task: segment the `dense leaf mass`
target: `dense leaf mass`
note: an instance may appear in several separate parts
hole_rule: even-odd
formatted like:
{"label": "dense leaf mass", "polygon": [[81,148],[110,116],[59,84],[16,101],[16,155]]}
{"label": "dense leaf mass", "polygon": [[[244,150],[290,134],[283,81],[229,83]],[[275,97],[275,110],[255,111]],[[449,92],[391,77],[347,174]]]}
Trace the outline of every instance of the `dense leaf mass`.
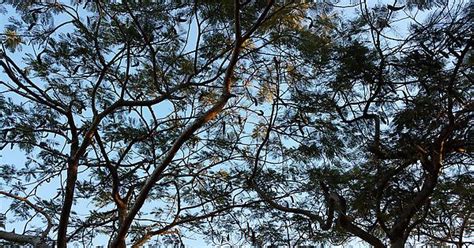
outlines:
{"label": "dense leaf mass", "polygon": [[5,17],[0,35],[0,200],[0,245],[27,244],[37,247],[65,247],[69,244],[140,247],[146,244],[188,245],[194,236],[216,245],[288,246],[345,245],[360,241],[375,247],[403,247],[414,244],[469,246],[473,244],[473,185],[474,115],[472,3],[460,1],[409,1],[371,4],[367,1],[220,1],[205,0],[186,3],[157,1],[3,1],[0,11]]}

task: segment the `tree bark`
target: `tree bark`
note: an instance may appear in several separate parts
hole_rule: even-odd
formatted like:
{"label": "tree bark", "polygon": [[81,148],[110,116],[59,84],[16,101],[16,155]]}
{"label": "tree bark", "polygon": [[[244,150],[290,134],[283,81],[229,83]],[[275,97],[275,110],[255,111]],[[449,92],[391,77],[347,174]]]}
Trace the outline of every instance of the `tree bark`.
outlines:
{"label": "tree bark", "polygon": [[61,215],[58,230],[57,244],[58,248],[67,248],[67,228],[68,224],[74,196],[75,185],[77,178],[78,164],[77,162],[73,162],[69,164],[67,171],[67,179],[65,196],[63,205],[61,211]]}
{"label": "tree bark", "polygon": [[25,244],[26,243],[31,245],[36,248],[45,248],[52,247],[46,243],[42,238],[41,236],[26,235],[14,233],[15,232],[10,232],[0,231],[0,239],[7,240],[7,241],[21,244]]}
{"label": "tree bark", "polygon": [[403,248],[405,247],[406,239],[402,237],[398,237],[396,238],[390,242],[390,247],[393,248]]}

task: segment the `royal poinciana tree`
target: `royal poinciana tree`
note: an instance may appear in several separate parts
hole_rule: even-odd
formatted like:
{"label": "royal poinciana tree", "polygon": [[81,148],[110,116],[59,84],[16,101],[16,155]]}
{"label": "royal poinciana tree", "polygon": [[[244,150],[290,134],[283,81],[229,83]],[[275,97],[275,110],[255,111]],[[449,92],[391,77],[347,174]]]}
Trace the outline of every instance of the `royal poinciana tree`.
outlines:
{"label": "royal poinciana tree", "polygon": [[99,1],[46,2],[8,1],[1,7],[4,15],[11,16],[1,36],[0,116],[2,159],[19,153],[26,156],[0,166],[0,196],[4,209],[0,239],[7,244],[31,244],[38,247],[63,246],[76,242],[85,245],[108,242],[109,247],[140,247],[149,241],[176,244],[185,242],[187,236],[198,232],[211,243],[246,245],[294,245],[337,244],[360,240],[376,247],[403,247],[409,242],[466,246],[472,243],[472,172],[473,126],[472,21],[471,4],[460,2],[415,1],[369,5],[365,1],[340,5],[329,1],[306,3],[286,1],[241,1],[237,0],[176,3],[121,1],[114,3]]}
{"label": "royal poinciana tree", "polygon": [[[285,14],[284,7],[276,7],[272,1],[256,4],[234,2],[222,3],[215,2],[179,5],[174,4],[140,3],[107,4],[99,1],[83,3],[12,3],[22,17],[16,17],[6,29],[0,62],[6,78],[2,80],[2,145],[4,149],[17,147],[29,155],[24,168],[14,165],[2,166],[4,185],[3,195],[14,200],[12,208],[13,215],[28,220],[40,213],[47,222],[47,227],[39,231],[28,230],[22,234],[2,232],[2,239],[43,245],[49,238],[55,239],[57,247],[66,247],[67,243],[77,240],[86,244],[98,233],[103,233],[110,238],[109,244],[114,247],[125,247],[127,235],[131,244],[138,246],[155,235],[175,232],[172,227],[219,214],[236,207],[248,206],[258,200],[228,204],[228,197],[235,193],[235,189],[215,189],[224,178],[217,173],[219,165],[234,158],[236,154],[218,154],[218,146],[208,146],[207,143],[218,143],[222,132],[215,118],[236,118],[232,111],[239,103],[235,88],[242,84],[240,77],[250,77],[251,72],[240,68],[258,48],[250,46],[251,40],[267,34],[270,29],[261,27],[271,19]],[[24,43],[29,47],[23,47],[24,57],[14,55]]]}
{"label": "royal poinciana tree", "polygon": [[[317,46],[321,31],[308,34],[314,43],[303,49],[297,49],[300,44],[293,40],[288,48],[296,44],[297,57],[290,60],[294,66],[280,77],[285,78],[289,91],[276,103],[272,121],[268,125],[267,134],[255,158],[255,172],[248,184],[270,207],[281,211],[272,223],[283,223],[293,230],[292,235],[272,238],[262,236],[263,240],[294,244],[298,235],[303,243],[310,239],[317,241],[325,237],[335,242],[344,242],[355,236],[374,247],[405,247],[409,241],[454,245],[462,247],[472,244],[473,128],[472,9],[469,4],[451,3],[429,13],[424,21],[412,24],[403,36],[396,27],[403,21],[398,12],[404,8],[384,5],[370,8],[363,1],[359,6],[360,16],[336,26],[333,43]],[[272,232],[269,226],[261,225],[263,229]],[[414,19],[409,13],[405,18]],[[275,163],[283,168],[276,169]]]}

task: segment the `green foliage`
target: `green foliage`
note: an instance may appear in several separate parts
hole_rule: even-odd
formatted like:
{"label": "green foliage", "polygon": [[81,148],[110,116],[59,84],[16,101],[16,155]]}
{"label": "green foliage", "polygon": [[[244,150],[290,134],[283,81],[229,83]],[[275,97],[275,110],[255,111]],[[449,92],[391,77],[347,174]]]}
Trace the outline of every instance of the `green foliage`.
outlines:
{"label": "green foliage", "polygon": [[[353,14],[330,3],[306,4],[277,2],[266,11],[268,1],[241,1],[237,13],[234,1],[206,1],[189,4],[162,4],[155,1],[108,3],[97,1],[74,1],[70,3],[49,3],[7,1],[17,12],[1,36],[0,65],[4,77],[0,80],[0,146],[3,158],[17,152],[24,155],[24,161],[0,164],[0,196],[10,204],[5,223],[18,222],[28,227],[40,226],[20,235],[33,234],[43,241],[55,239],[67,228],[65,240],[90,245],[102,233],[113,241],[125,227],[126,245],[141,245],[146,242],[165,244],[185,244],[187,236],[198,232],[216,245],[261,246],[347,245],[353,240],[363,240],[373,246],[398,245],[413,241],[428,244],[468,244],[473,231],[466,227],[472,220],[472,115],[472,15],[461,4],[444,8],[437,1],[407,2],[406,13],[386,4],[367,6],[362,1]],[[407,19],[409,9],[429,11],[426,21]],[[250,36],[245,40],[236,39],[237,29]],[[72,207],[69,217],[66,210],[68,200]]]}

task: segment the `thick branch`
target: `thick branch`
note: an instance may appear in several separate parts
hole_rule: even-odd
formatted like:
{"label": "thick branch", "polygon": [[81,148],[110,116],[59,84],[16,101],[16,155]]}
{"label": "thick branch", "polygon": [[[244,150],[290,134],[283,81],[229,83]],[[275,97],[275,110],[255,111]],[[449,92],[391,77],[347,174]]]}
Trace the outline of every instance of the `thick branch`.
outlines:
{"label": "thick branch", "polygon": [[34,235],[16,234],[18,233],[10,232],[0,231],[0,239],[2,239],[10,242],[22,244],[26,243],[32,245],[37,248],[44,248],[48,247],[48,246],[40,236]]}
{"label": "thick branch", "polygon": [[[254,32],[265,18],[274,1],[269,1],[267,7],[255,24],[241,39],[237,38],[235,42],[233,51],[226,70],[223,82],[222,91],[221,95],[217,102],[208,110],[195,119],[181,134],[176,140],[164,158],[160,166],[155,169],[140,191],[134,204],[131,208],[127,216],[124,220],[118,231],[117,236],[112,245],[112,247],[125,247],[125,239],[132,222],[147,198],[150,191],[162,175],[163,171],[167,168],[172,161],[175,155],[181,147],[194,133],[194,132],[213,119],[220,113],[232,95],[231,93],[231,89],[233,82],[233,75],[234,69],[237,63],[243,42]],[[239,14],[239,5],[236,3],[235,19],[240,19]],[[236,27],[237,31],[240,27]]]}
{"label": "thick branch", "polygon": [[44,240],[46,238],[50,231],[52,227],[52,218],[41,208],[34,204],[25,197],[21,197],[7,192],[1,191],[0,190],[0,194],[23,202],[33,209],[37,212],[44,216],[47,222],[47,226],[40,236],[33,236],[40,240]]}

